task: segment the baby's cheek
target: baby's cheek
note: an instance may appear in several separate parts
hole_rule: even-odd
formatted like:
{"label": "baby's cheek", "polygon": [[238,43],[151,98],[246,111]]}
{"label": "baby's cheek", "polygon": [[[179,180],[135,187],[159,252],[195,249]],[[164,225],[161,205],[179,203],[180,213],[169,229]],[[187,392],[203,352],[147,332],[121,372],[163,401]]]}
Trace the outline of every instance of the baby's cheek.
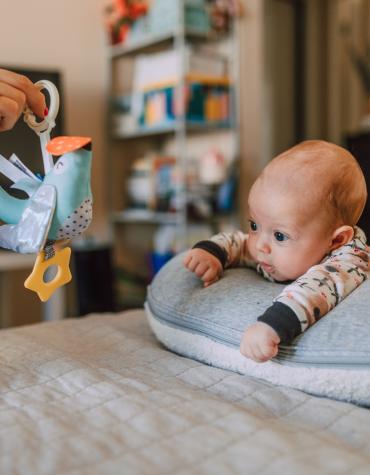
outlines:
{"label": "baby's cheek", "polygon": [[276,267],[277,272],[280,274],[278,280],[296,280],[302,273],[302,263],[298,262],[291,256],[289,257],[285,257]]}
{"label": "baby's cheek", "polygon": [[294,257],[284,250],[280,249],[276,250],[276,248],[273,257],[273,264],[275,269],[275,273],[274,277],[278,280],[292,280],[291,276],[295,273],[295,269],[296,265]]}
{"label": "baby's cheek", "polygon": [[255,243],[255,240],[250,234],[247,243],[247,245],[249,253],[253,260],[257,260],[256,257],[255,246],[254,241]]}

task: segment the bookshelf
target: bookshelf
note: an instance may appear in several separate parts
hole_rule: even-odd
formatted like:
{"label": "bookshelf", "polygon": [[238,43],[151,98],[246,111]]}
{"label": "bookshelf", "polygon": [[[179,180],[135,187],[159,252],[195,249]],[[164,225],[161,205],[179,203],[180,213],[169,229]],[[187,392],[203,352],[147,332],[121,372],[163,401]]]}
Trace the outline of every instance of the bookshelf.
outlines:
{"label": "bookshelf", "polygon": [[[210,28],[196,28],[188,23],[187,9],[190,0],[175,0],[170,8],[176,8],[176,22],[169,25],[171,29],[155,32],[144,31],[142,35],[108,47],[108,57],[110,76],[108,120],[108,149],[110,221],[111,238],[114,248],[114,264],[119,270],[118,275],[130,275],[130,286],[134,280],[147,284],[152,277],[151,256],[158,245],[164,255],[169,250],[162,246],[166,238],[172,242],[171,249],[175,253],[185,249],[195,240],[206,237],[230,224],[238,225],[237,203],[235,197],[232,206],[226,211],[215,205],[221,188],[228,189],[222,183],[198,184],[194,178],[201,168],[200,160],[220,161],[224,157],[225,182],[238,175],[239,145],[238,97],[239,93],[239,70],[237,20],[233,21],[228,33],[217,34]],[[171,183],[170,199],[158,199],[158,183],[170,175],[175,177]],[[124,295],[118,302],[119,309],[134,306],[131,298],[126,306]],[[146,196],[154,181],[154,196]],[[168,165],[169,157],[174,158],[173,168]],[[125,285],[117,284],[123,293]],[[155,0],[154,5],[167,2]],[[136,203],[131,194],[137,194]],[[143,302],[138,297],[137,306]],[[202,1],[196,1],[197,9]],[[164,161],[166,166],[157,165]]]}

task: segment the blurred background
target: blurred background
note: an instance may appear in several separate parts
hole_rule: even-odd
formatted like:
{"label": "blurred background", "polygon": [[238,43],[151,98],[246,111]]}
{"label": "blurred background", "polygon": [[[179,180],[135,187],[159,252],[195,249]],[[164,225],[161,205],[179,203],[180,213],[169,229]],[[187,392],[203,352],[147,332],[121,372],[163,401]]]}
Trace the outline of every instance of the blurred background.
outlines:
{"label": "blurred background", "polygon": [[[51,79],[58,87],[62,103],[54,135],[84,135],[93,137],[93,171],[94,219],[83,238],[73,243],[73,280],[47,304],[41,304],[36,295],[22,287],[32,267],[33,255],[21,259],[4,251],[0,252],[0,320],[2,327],[96,312],[114,311],[143,305],[147,285],[163,264],[175,254],[216,232],[247,226],[246,202],[250,186],[263,167],[278,153],[304,139],[325,139],[347,147],[355,154],[368,180],[370,149],[370,0],[78,0],[24,2],[19,0],[0,0],[0,29],[2,33],[1,67],[23,73],[35,81],[42,78]],[[42,164],[38,139],[21,120],[14,130],[0,135],[0,153],[8,158],[14,152],[36,173]],[[366,207],[361,224],[366,231],[370,231],[368,211]]]}

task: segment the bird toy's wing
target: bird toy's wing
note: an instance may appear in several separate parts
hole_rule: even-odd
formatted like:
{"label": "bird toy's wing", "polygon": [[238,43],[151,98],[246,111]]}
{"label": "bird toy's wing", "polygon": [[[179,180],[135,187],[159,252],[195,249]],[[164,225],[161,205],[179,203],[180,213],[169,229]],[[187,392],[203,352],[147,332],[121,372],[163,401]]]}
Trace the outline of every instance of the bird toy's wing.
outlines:
{"label": "bird toy's wing", "polygon": [[50,227],[54,212],[56,203],[56,189],[51,185],[41,185],[29,200],[28,206],[24,210],[18,223],[13,225],[4,224],[0,228],[0,247],[6,248],[21,253],[37,253],[42,250],[45,244]]}

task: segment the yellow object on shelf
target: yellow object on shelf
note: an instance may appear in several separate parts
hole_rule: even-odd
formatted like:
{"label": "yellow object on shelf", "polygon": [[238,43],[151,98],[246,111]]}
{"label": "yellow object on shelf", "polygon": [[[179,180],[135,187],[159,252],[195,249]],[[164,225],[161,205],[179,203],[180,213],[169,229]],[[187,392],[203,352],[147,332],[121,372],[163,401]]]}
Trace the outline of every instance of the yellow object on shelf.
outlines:
{"label": "yellow object on shelf", "polygon": [[[229,76],[211,76],[199,74],[189,74],[185,76],[185,83],[198,83],[202,84],[206,86],[220,86],[229,87],[231,83]],[[159,82],[154,82],[145,86],[141,92],[150,92],[154,90],[163,89],[171,87],[175,87],[179,85],[180,81],[176,78],[168,78],[167,80]]]}
{"label": "yellow object on shelf", "polygon": [[[56,250],[54,256],[45,260],[45,252],[41,251],[37,256],[33,269],[31,273],[24,283],[25,287],[37,293],[41,301],[45,302],[49,299],[56,289],[71,281],[72,277],[69,267],[69,264],[71,252],[71,248],[66,247],[61,250]],[[52,266],[57,266],[57,272],[55,277],[50,282],[46,282],[44,279],[45,272]]]}

